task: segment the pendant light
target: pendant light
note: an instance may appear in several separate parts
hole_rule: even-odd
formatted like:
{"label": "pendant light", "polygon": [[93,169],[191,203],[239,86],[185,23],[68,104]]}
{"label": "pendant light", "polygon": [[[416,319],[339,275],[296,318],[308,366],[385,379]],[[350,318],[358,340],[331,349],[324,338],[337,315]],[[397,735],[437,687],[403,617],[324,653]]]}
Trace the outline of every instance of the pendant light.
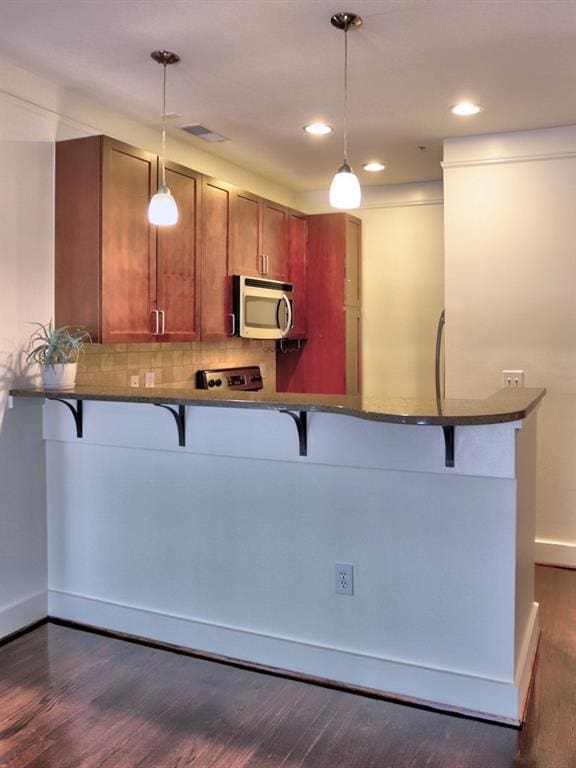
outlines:
{"label": "pendant light", "polygon": [[179,61],[180,57],[176,54],[165,50],[158,50],[151,53],[151,58],[163,65],[163,96],[162,119],[162,143],[160,161],[160,180],[157,192],[150,201],[148,209],[148,219],[150,223],[159,226],[175,225],[178,220],[178,208],[175,200],[166,184],[165,171],[166,125],[166,67]]}
{"label": "pendant light", "polygon": [[342,12],[331,16],[331,24],[344,32],[344,44],[345,48],[344,59],[344,160],[334,177],[331,184],[329,194],[330,205],[335,208],[344,209],[359,208],[361,201],[361,191],[359,182],[348,162],[348,85],[347,81],[348,49],[347,35],[349,30],[357,29],[362,23],[362,18],[354,13]]}

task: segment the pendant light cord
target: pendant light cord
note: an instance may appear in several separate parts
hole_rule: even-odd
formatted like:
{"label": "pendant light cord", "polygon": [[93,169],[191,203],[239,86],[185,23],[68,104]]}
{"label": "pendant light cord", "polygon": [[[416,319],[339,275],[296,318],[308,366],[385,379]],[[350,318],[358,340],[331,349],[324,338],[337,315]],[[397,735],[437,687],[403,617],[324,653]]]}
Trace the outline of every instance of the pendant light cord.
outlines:
{"label": "pendant light cord", "polygon": [[348,29],[348,20],[346,20],[344,31],[345,52],[344,55],[344,162],[348,164],[348,43],[347,39]]}
{"label": "pendant light cord", "polygon": [[163,67],[163,97],[162,120],[162,135],[161,156],[160,160],[161,168],[161,184],[164,188],[166,186],[165,171],[165,161],[166,139],[166,70],[167,66],[165,61]]}

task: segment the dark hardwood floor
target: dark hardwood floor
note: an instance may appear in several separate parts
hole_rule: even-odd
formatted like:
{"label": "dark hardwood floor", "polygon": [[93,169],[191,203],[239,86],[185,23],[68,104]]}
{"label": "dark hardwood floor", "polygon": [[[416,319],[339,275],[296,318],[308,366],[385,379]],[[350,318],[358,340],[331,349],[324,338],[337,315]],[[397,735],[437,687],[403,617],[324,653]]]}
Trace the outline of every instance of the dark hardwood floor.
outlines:
{"label": "dark hardwood floor", "polygon": [[542,638],[526,725],[520,730],[420,709],[236,668],[53,624],[45,624],[0,647],[0,768],[279,768],[512,768],[576,768],[576,571],[540,567],[537,571],[537,598],[541,605]]}

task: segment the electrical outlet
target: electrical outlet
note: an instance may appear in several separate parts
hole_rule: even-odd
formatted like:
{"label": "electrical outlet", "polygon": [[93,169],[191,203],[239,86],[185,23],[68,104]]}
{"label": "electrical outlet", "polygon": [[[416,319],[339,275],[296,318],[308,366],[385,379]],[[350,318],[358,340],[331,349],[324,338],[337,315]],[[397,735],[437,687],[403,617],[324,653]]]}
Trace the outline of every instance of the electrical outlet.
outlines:
{"label": "electrical outlet", "polygon": [[130,378],[130,387],[139,387],[139,375],[131,375]]}
{"label": "electrical outlet", "polygon": [[338,594],[353,595],[353,565],[341,563],[337,563],[335,566],[335,592]]}
{"label": "electrical outlet", "polygon": [[501,388],[519,388],[524,386],[524,370],[502,370],[501,375]]}
{"label": "electrical outlet", "polygon": [[155,386],[155,373],[151,371],[147,371],[145,374],[145,387],[150,388]]}

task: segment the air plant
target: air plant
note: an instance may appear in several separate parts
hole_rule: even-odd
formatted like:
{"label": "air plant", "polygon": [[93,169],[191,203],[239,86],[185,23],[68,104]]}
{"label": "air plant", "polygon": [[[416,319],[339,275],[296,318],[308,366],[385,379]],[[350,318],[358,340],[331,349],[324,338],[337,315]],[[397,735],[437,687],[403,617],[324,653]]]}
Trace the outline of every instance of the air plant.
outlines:
{"label": "air plant", "polygon": [[33,323],[37,328],[30,338],[29,344],[31,348],[27,355],[27,360],[32,360],[43,366],[53,366],[58,364],[77,363],[81,351],[84,344],[91,341],[90,334],[82,328],[71,326],[54,327],[51,320],[48,324]]}

